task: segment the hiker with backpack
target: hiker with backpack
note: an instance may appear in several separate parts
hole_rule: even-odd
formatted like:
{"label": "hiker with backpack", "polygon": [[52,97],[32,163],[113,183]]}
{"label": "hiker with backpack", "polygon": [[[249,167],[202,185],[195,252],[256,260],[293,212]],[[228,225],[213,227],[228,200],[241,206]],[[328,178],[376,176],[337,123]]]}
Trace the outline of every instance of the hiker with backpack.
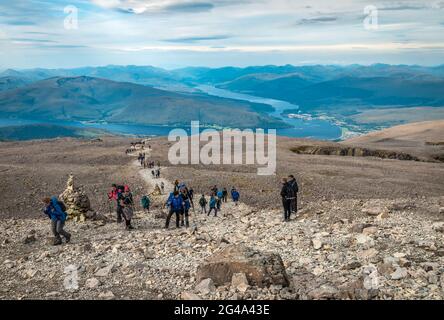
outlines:
{"label": "hiker with backpack", "polygon": [[[184,188],[181,189],[180,195],[182,198],[184,204],[183,211],[181,215],[181,226],[185,226],[187,229],[189,226],[189,211],[191,207],[191,203],[188,191],[185,186]],[[185,219],[185,224],[184,222]]]}
{"label": "hiker with backpack", "polygon": [[66,243],[69,243],[71,239],[71,234],[64,230],[65,222],[67,218],[66,208],[63,202],[59,201],[56,196],[51,198],[44,198],[43,201],[45,207],[43,211],[51,220],[51,230],[54,236],[54,240],[53,245],[62,245],[62,240],[61,235],[65,238]]}
{"label": "hiker with backpack", "polygon": [[226,203],[228,198],[228,193],[227,188],[223,188],[222,195],[222,201]]}
{"label": "hiker with backpack", "polygon": [[176,216],[176,228],[180,228],[180,216],[183,212],[184,206],[185,205],[182,197],[180,196],[178,191],[174,191],[174,193],[169,198],[167,202],[167,205],[170,209],[168,215],[166,219],[165,229],[169,229],[169,225],[172,215],[175,214]]}
{"label": "hiker with backpack", "polygon": [[179,191],[180,187],[179,189],[179,180],[175,180],[174,185],[174,190],[172,191]]}
{"label": "hiker with backpack", "polygon": [[280,194],[282,198],[283,207],[284,211],[284,222],[288,222],[290,221],[291,211],[291,204],[294,199],[294,192],[292,188],[289,184],[287,179],[283,177],[282,182],[282,188]]}
{"label": "hiker with backpack", "polygon": [[124,185],[124,192],[120,194],[119,201],[122,208],[123,216],[123,217],[125,221],[125,226],[126,230],[132,230],[133,228],[132,224],[131,226],[131,222],[134,212],[133,205],[134,207],[133,197],[128,185]]}
{"label": "hiker with backpack", "polygon": [[218,210],[217,207],[217,202],[216,195],[213,193],[212,192],[209,202],[209,210],[207,215],[210,216],[211,213],[214,209],[214,215],[216,218]]}
{"label": "hiker with backpack", "polygon": [[123,213],[122,208],[120,204],[119,198],[121,193],[123,192],[124,188],[123,186],[118,186],[115,184],[113,184],[112,187],[111,191],[108,193],[108,197],[109,201],[116,201],[116,213],[117,223],[121,223],[122,221],[122,217]]}
{"label": "hiker with backpack", "polygon": [[239,192],[237,191],[235,187],[232,187],[231,191],[231,195],[232,199],[235,204],[236,205],[237,205],[239,200],[240,196]]}
{"label": "hiker with backpack", "polygon": [[204,213],[206,214],[207,213],[206,206],[208,202],[207,201],[204,194],[202,194],[201,198],[199,200],[199,204],[201,208],[201,214]]}
{"label": "hiker with backpack", "polygon": [[288,183],[291,188],[293,192],[294,199],[292,199],[291,206],[291,212],[297,213],[297,196],[299,189],[298,184],[294,176],[295,175],[289,175],[288,179]]}
{"label": "hiker with backpack", "polygon": [[150,212],[150,205],[151,201],[148,195],[144,195],[141,199],[141,204],[144,211],[149,212]]}
{"label": "hiker with backpack", "polygon": [[223,191],[221,190],[219,190],[216,195],[217,197],[216,202],[217,210],[221,210],[221,206],[223,197]]}

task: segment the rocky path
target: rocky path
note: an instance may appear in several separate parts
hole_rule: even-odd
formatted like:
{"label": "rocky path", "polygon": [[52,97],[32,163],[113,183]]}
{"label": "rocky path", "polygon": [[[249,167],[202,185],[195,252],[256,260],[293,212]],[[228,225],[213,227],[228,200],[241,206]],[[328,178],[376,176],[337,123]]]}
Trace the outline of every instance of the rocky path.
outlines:
{"label": "rocky path", "polygon": [[[283,224],[281,212],[249,207],[242,203],[237,206],[230,202],[223,205],[221,215],[215,217],[193,212],[195,227],[163,230],[164,219],[157,219],[154,215],[137,212],[134,221],[135,230],[129,232],[121,225],[111,221],[88,221],[84,223],[68,222],[66,228],[73,234],[72,243],[56,247],[47,244],[50,236],[48,219],[5,219],[0,222],[0,298],[25,299],[166,299],[195,298],[214,299],[444,299],[444,197],[426,198],[387,200],[382,199],[366,200],[321,201],[306,204],[296,220]],[[291,286],[273,285],[263,288],[252,285],[240,288],[229,284],[216,287],[207,282],[197,284],[197,270],[207,258],[229,246],[241,244],[261,252],[276,253],[281,257]],[[153,179],[139,165],[140,174],[144,177],[149,189],[160,180]],[[172,187],[171,182],[164,180],[166,191]]]}

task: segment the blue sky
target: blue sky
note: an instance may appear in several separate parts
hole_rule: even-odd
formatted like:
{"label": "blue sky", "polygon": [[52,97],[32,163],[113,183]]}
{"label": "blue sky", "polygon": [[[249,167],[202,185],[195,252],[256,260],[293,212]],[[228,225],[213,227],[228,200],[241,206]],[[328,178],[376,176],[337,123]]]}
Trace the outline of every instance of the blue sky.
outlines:
{"label": "blue sky", "polygon": [[[153,65],[168,68],[188,66],[238,66],[276,64],[366,64],[377,63],[437,65],[444,64],[444,0],[420,1],[344,0],[339,1],[323,0],[214,0],[90,0],[67,1],[23,0],[8,1],[0,0],[0,69],[42,67],[49,68],[115,64]],[[74,6],[78,12],[78,28],[72,28],[73,24],[65,24],[72,14],[64,12],[65,6]],[[374,14],[370,20],[368,11]]]}

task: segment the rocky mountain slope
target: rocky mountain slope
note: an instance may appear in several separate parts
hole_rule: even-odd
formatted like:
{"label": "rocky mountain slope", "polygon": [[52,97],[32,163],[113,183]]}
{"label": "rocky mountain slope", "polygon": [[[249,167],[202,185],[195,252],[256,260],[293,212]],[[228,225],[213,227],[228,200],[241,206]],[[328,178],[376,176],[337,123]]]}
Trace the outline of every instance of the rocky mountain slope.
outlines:
{"label": "rocky mountain slope", "polygon": [[369,134],[346,140],[341,144],[345,145],[364,146],[368,148],[377,148],[385,150],[404,152],[437,160],[444,159],[444,148],[442,142],[444,142],[444,120],[437,120],[433,121],[418,122],[397,126],[383,130],[370,133]]}
{"label": "rocky mountain slope", "polygon": [[[294,154],[290,149],[296,145],[307,144],[308,140],[278,138],[278,176],[258,177],[255,166],[169,166],[166,157],[170,143],[164,139],[151,139],[152,152],[147,155],[162,166],[162,180],[153,180],[149,170],[143,170],[124,151],[132,140],[108,137],[100,141],[61,139],[51,141],[2,143],[0,157],[1,192],[4,196],[0,202],[0,265],[1,299],[330,299],[444,299],[444,193],[442,164],[386,159]],[[174,229],[174,218],[169,231],[164,229],[164,211],[161,207],[167,195],[152,196],[153,204],[151,213],[141,212],[139,203],[141,196],[154,190],[155,185],[163,181],[168,191],[176,177],[194,187],[196,194],[206,193],[211,185],[230,187],[234,184],[241,193],[241,202],[237,207],[231,202],[224,204],[218,217],[208,216],[192,210],[190,229]],[[64,190],[68,173],[72,173],[91,201],[91,207],[97,212],[96,219],[80,223],[68,221],[66,228],[73,234],[71,243],[52,247],[48,220],[40,212],[40,197],[59,194]],[[106,192],[112,182],[129,183],[135,195],[136,205],[135,230],[128,232],[118,224],[106,200]],[[300,185],[299,203],[300,211],[289,223],[284,223],[279,201],[279,178],[294,173]]]}

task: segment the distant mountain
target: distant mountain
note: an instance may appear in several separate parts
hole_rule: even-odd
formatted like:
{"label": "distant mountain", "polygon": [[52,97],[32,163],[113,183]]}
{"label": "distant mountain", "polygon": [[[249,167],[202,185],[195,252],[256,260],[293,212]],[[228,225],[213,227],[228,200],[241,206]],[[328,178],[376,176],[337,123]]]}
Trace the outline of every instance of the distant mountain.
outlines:
{"label": "distant mountain", "polygon": [[102,130],[94,129],[78,128],[66,126],[62,126],[47,124],[32,124],[30,125],[22,125],[16,126],[0,127],[0,141],[19,140],[42,139],[49,139],[65,137],[80,138],[93,138],[107,133]]}
{"label": "distant mountain", "polygon": [[22,87],[30,83],[31,82],[29,79],[21,77],[13,76],[3,76],[5,77],[0,77],[0,91],[2,91],[14,89]]}
{"label": "distant mountain", "polygon": [[191,120],[200,120],[202,125],[245,128],[250,127],[280,128],[286,126],[283,122],[264,114],[272,108],[265,105],[207,96],[202,94],[181,94],[125,82],[117,82],[93,77],[82,76],[78,77],[56,77],[35,82],[20,88],[0,92],[0,112],[3,117],[29,118],[47,120],[61,120],[94,121],[105,120],[109,122],[154,125],[189,126]]}
{"label": "distant mountain", "polygon": [[0,73],[0,77],[5,76],[10,76],[26,78],[32,81],[37,81],[47,79],[53,77],[66,77],[87,76],[106,79],[121,82],[128,82],[162,88],[172,88],[177,91],[189,91],[190,89],[177,79],[173,73],[163,69],[150,66],[118,66],[111,65],[100,67],[88,67],[68,69],[41,69],[43,68],[27,69],[18,71],[10,69]]}
{"label": "distant mountain", "polygon": [[402,66],[375,65],[367,67],[361,66],[350,66],[346,68],[342,67],[334,70],[327,68],[322,80],[317,67],[311,70],[307,67],[305,71],[300,70],[291,74],[283,75],[273,75],[265,74],[243,76],[227,82],[214,84],[218,87],[238,92],[247,93],[263,97],[288,101],[298,105],[303,109],[324,109],[346,104],[362,105],[401,106],[444,106],[444,75],[440,68],[412,67]]}

